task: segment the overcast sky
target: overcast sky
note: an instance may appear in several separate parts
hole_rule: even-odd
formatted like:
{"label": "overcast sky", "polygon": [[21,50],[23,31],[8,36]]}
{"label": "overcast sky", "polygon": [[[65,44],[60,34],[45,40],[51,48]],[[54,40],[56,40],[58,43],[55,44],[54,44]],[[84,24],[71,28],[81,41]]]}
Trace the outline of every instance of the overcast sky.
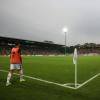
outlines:
{"label": "overcast sky", "polygon": [[19,38],[31,40],[40,41],[49,40],[59,44],[64,44],[64,35],[62,31],[63,26],[68,28],[67,41],[67,45],[82,44],[80,43],[91,42],[100,43],[100,0],[0,0],[0,35],[2,36],[6,36]]}

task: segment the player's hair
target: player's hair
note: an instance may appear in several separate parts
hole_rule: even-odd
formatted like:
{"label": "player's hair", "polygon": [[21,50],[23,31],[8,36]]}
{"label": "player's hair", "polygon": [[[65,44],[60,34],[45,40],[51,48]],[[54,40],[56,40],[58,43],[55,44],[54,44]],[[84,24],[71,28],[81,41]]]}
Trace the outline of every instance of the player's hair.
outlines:
{"label": "player's hair", "polygon": [[15,46],[21,45],[20,44],[20,42],[18,40],[15,44]]}

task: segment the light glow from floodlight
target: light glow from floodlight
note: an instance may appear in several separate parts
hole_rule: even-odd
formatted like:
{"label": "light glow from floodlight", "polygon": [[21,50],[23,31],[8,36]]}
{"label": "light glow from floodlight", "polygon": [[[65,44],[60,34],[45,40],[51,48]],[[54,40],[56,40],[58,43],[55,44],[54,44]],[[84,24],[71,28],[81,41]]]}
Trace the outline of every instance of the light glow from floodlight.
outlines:
{"label": "light glow from floodlight", "polygon": [[68,30],[65,26],[63,29],[64,34],[65,33],[69,31]]}

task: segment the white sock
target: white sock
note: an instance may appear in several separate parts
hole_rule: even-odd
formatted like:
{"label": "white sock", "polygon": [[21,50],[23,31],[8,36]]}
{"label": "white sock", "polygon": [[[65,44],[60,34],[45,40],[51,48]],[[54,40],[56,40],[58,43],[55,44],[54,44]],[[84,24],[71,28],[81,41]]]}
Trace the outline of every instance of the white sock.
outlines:
{"label": "white sock", "polygon": [[10,82],[12,75],[9,71],[7,78],[7,83],[11,83]]}
{"label": "white sock", "polygon": [[23,79],[23,70],[21,68],[20,73],[20,80]]}

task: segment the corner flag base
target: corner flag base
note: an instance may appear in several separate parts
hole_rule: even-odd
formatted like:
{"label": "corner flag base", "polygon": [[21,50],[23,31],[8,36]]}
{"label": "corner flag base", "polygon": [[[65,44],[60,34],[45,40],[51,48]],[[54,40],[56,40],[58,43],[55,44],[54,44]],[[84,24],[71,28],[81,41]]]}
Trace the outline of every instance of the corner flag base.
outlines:
{"label": "corner flag base", "polygon": [[76,83],[78,84],[72,83],[67,83],[62,85],[72,87],[77,87],[81,84]]}

